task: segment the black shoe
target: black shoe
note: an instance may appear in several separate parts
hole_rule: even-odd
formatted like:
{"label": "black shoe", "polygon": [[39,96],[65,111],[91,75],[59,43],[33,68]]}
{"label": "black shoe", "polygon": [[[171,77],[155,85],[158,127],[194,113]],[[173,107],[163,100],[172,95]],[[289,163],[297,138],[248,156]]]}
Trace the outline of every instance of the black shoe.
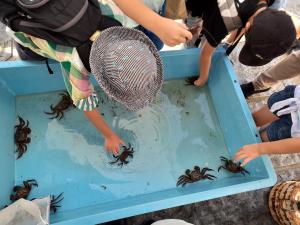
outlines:
{"label": "black shoe", "polygon": [[271,89],[269,88],[260,90],[256,90],[255,91],[254,86],[252,82],[247,82],[249,83],[242,84],[241,87],[243,93],[245,98],[247,98],[251,96],[252,95],[268,91],[269,90]]}

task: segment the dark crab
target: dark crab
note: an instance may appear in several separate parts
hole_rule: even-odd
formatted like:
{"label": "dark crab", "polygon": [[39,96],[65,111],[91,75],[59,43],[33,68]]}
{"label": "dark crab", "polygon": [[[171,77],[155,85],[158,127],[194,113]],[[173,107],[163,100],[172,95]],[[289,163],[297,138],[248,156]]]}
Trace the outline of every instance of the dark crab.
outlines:
{"label": "dark crab", "polygon": [[219,172],[221,168],[222,168],[232,173],[240,173],[244,175],[245,175],[245,173],[249,174],[250,176],[250,173],[241,166],[241,163],[235,163],[231,160],[227,159],[227,158],[222,156],[221,158],[220,156],[221,161],[223,161],[225,163],[224,166],[220,166],[218,169],[218,173]]}
{"label": "dark crab", "polygon": [[49,119],[59,118],[58,119],[58,120],[62,119],[64,116],[64,111],[68,109],[70,106],[75,107],[73,103],[73,101],[70,96],[65,90],[64,92],[59,94],[62,97],[59,103],[55,106],[53,107],[51,104],[50,109],[53,111],[51,112],[43,112],[46,114],[51,115],[55,115]]}
{"label": "dark crab", "polygon": [[29,144],[31,140],[31,138],[27,136],[31,133],[31,129],[29,127],[29,121],[25,122],[19,115],[18,117],[19,121],[19,125],[16,125],[15,127],[15,131],[14,140],[17,147],[16,151],[18,154],[17,160],[18,159],[27,151],[27,144]]}
{"label": "dark crab", "polygon": [[199,34],[201,30],[201,26],[199,25],[195,25],[197,26],[189,27],[189,31],[191,32],[193,36],[196,35],[198,35]]}
{"label": "dark crab", "polygon": [[183,185],[182,186],[182,187],[186,185],[188,183],[193,183],[198,181],[201,180],[207,179],[212,180],[216,178],[215,176],[208,174],[205,173],[208,171],[215,171],[206,167],[201,170],[199,166],[195,166],[193,171],[190,171],[188,168],[185,172],[185,175],[180,176],[178,179],[177,186]]}
{"label": "dark crab", "polygon": [[64,193],[60,193],[57,197],[54,195],[52,195],[50,196],[51,200],[50,205],[50,210],[55,214],[57,212],[57,208],[61,207],[62,206],[58,204],[64,199],[63,194]]}
{"label": "dark crab", "polygon": [[27,198],[30,193],[33,186],[39,187],[38,186],[38,184],[36,180],[33,179],[29,180],[23,181],[23,186],[16,186],[13,188],[13,192],[10,197],[10,200],[14,202],[22,198],[27,199]]}
{"label": "dark crab", "polygon": [[118,166],[122,166],[121,167],[125,164],[127,164],[130,162],[126,160],[128,159],[126,158],[133,158],[133,155],[134,151],[130,143],[129,143],[128,147],[124,146],[123,147],[123,152],[118,156],[113,155],[114,158],[116,158],[116,161],[110,162],[110,164],[114,164],[118,162]]}
{"label": "dark crab", "polygon": [[194,82],[200,77],[196,76],[191,76],[193,77],[189,77],[185,79],[186,84],[184,85],[194,85]]}

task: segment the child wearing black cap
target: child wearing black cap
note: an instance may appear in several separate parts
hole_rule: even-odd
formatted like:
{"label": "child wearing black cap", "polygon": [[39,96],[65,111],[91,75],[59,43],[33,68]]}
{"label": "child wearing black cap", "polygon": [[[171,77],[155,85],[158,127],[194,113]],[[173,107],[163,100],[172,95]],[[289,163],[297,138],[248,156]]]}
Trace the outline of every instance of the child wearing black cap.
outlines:
{"label": "child wearing black cap", "polygon": [[245,28],[245,32],[246,42],[240,54],[239,59],[243,64],[251,66],[258,66],[263,65],[269,62],[274,58],[285,53],[292,45],[296,39],[296,33],[295,26],[290,16],[284,12],[268,8],[275,1],[261,0],[247,0],[243,1],[239,0],[205,0],[201,1],[193,0],[189,0],[187,6],[190,6],[193,16],[201,16],[203,20],[202,34],[207,38],[203,45],[200,57],[200,73],[199,78],[193,83],[201,88],[207,81],[213,52],[218,45],[226,36],[230,32],[240,28]]}

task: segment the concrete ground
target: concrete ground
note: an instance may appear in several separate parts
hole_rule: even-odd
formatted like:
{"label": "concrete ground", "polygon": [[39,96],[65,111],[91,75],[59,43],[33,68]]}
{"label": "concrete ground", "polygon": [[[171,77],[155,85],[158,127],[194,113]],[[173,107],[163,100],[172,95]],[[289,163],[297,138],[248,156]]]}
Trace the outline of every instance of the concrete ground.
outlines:
{"label": "concrete ground", "polygon": [[[117,222],[117,224],[124,225],[139,225],[148,220],[157,220],[173,218],[182,219],[195,225],[231,225],[235,224],[244,225],[272,225],[276,224],[273,220],[269,212],[268,205],[268,195],[270,188],[244,193],[189,205],[159,211],[125,219]],[[271,155],[270,157],[278,177],[278,182],[292,180],[300,180],[300,154],[292,154],[288,155]],[[256,76],[258,74],[276,63],[281,58],[277,59],[265,66],[253,68],[241,65],[237,60],[239,51],[242,45],[239,45],[234,51],[231,56],[236,71],[241,83],[248,81],[252,81]],[[266,103],[268,96],[275,91],[281,89],[288,84],[300,84],[300,77],[290,80],[288,80],[278,83],[273,89],[266,93],[256,95],[248,100],[249,106],[252,112]],[[300,0],[287,0],[287,10],[299,16],[300,16]]]}

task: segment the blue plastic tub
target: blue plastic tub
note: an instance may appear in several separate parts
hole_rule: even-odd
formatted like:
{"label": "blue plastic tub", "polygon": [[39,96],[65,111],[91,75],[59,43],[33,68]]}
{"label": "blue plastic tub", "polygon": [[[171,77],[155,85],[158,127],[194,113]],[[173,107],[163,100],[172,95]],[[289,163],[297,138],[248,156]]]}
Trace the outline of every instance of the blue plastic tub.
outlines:
{"label": "blue plastic tub", "polygon": [[[129,164],[122,167],[108,164],[115,158],[103,150],[103,140],[96,130],[89,124],[80,111],[74,109],[67,112],[62,120],[50,120],[42,111],[49,111],[49,106],[59,100],[57,93],[64,89],[59,65],[55,63],[50,64],[55,74],[49,75],[45,63],[20,62],[0,62],[0,147],[0,207],[10,203],[9,196],[14,185],[28,179],[36,179],[40,186],[32,190],[29,198],[34,198],[64,192],[64,199],[58,213],[51,217],[51,223],[58,225],[90,225],[168,208],[272,186],[277,180],[270,161],[267,157],[260,157],[249,164],[246,168],[252,175],[232,174],[225,171],[217,172],[221,156],[232,157],[241,146],[260,141],[256,128],[234,72],[232,66],[222,50],[215,54],[208,84],[204,89],[184,85],[184,78],[198,73],[198,49],[160,53],[164,63],[166,81],[160,98],[149,108],[136,113],[128,112],[105,98],[99,89],[104,117],[126,142],[131,142],[135,150],[134,157]],[[21,159],[15,161],[14,126],[17,122],[17,114],[29,120],[32,131],[28,150]],[[192,169],[196,165],[203,167],[209,167],[215,170],[210,173],[219,178],[213,181],[206,180],[182,187],[176,187],[177,178],[184,173],[186,169]]]}

